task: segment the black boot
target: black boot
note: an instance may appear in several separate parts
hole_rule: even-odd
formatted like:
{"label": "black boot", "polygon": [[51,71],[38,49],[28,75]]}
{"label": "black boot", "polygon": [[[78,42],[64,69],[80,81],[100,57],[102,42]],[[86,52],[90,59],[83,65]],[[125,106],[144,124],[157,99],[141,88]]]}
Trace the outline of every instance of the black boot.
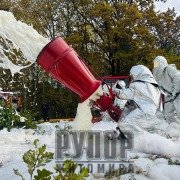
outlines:
{"label": "black boot", "polygon": [[117,126],[116,129],[119,133],[119,136],[118,134],[117,139],[122,140],[127,139],[127,138],[121,130],[119,126]]}

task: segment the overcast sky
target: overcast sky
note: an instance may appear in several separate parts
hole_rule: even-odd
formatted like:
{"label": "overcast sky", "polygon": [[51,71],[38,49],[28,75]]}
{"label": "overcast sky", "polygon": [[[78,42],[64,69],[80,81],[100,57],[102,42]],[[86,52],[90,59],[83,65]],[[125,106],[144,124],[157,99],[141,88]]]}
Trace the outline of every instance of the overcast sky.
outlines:
{"label": "overcast sky", "polygon": [[169,8],[173,9],[172,8],[174,7],[177,14],[180,15],[180,0],[167,0],[167,2],[166,3],[160,2],[158,2],[154,3],[156,4],[156,10],[165,11]]}

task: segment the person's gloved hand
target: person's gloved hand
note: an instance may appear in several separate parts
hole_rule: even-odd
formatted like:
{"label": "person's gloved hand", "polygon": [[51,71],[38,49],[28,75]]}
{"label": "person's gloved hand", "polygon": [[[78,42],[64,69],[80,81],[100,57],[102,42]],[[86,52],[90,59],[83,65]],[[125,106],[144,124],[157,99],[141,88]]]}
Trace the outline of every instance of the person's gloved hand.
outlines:
{"label": "person's gloved hand", "polygon": [[112,89],[114,94],[117,96],[119,95],[121,90],[117,88],[114,88]]}

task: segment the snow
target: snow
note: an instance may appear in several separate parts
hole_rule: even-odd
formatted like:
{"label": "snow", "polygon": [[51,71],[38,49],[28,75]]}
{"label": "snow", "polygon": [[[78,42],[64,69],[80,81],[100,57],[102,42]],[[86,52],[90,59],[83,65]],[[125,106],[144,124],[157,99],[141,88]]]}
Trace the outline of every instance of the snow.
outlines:
{"label": "snow", "polygon": [[80,130],[86,130],[90,129],[91,125],[92,125],[91,121],[92,117],[91,111],[89,105],[89,100],[84,101],[86,102],[80,103],[78,104],[76,116],[74,120],[74,121],[76,125],[75,129]]}
{"label": "snow", "polygon": [[[180,166],[171,164],[173,165],[168,164],[169,159],[173,160],[173,162],[180,159],[180,134],[178,135],[172,136],[171,129],[177,130],[180,126],[179,124],[173,124],[167,125],[165,121],[161,119],[161,126],[156,126],[156,133],[151,133],[147,132],[143,134],[142,133],[135,135],[134,148],[128,152],[127,156],[127,160],[132,161],[134,166],[134,177],[139,180],[140,179],[166,179],[164,180],[178,179],[180,175]],[[0,179],[5,180],[12,179],[16,180],[19,176],[14,175],[13,168],[19,169],[22,173],[27,179],[29,178],[26,165],[22,162],[22,155],[28,150],[33,148],[32,144],[35,139],[39,139],[41,144],[46,144],[48,151],[54,152],[55,148],[55,131],[58,129],[62,129],[68,125],[75,127],[77,123],[73,122],[62,122],[56,123],[47,123],[39,124],[37,130],[25,129],[12,129],[9,133],[6,128],[0,131],[0,161],[2,166],[0,168]],[[115,129],[117,124],[111,121],[102,121],[92,125],[91,130],[100,130],[102,131]],[[159,135],[159,127],[161,128],[164,123],[166,134]],[[103,175],[96,172],[89,177],[89,179],[95,179],[94,176],[99,177]],[[126,179],[132,176],[132,174],[125,174],[120,178]],[[46,168],[51,169],[55,165],[53,160]],[[94,163],[94,167],[98,166]],[[107,170],[109,168],[104,168]],[[167,138],[172,137],[169,139]]]}
{"label": "snow", "polygon": [[[10,69],[10,70],[13,76],[16,72],[20,72],[20,70],[29,66],[36,61],[38,55],[42,49],[49,41],[49,39],[45,38],[38,33],[32,26],[28,26],[28,25],[20,21],[16,20],[11,12],[4,11],[0,10],[0,40],[1,38],[0,45],[0,66],[4,68],[5,69]],[[24,59],[24,62],[28,62],[31,64],[26,66],[13,64],[9,57],[5,53],[10,53],[16,56],[17,60],[21,60]],[[19,51],[19,49],[22,53],[22,56],[18,57],[14,54],[14,50]],[[6,48],[3,48],[5,44]]]}
{"label": "snow", "polygon": [[99,87],[88,99],[83,102],[78,104],[76,116],[74,120],[75,125],[74,129],[81,130],[88,130],[90,129],[92,125],[91,120],[92,120],[92,116],[90,106],[90,101],[95,101],[100,98],[100,97],[103,93],[102,87],[100,85]]}
{"label": "snow", "polygon": [[164,137],[160,136],[157,134],[152,134],[148,133],[141,136],[142,135],[135,137],[135,140],[134,149],[140,152],[143,152],[149,154],[154,154],[169,157],[180,157],[180,144],[178,144],[169,139],[167,139]]}
{"label": "snow", "polygon": [[27,172],[27,168],[25,164],[23,163],[22,156],[28,150],[33,148],[32,142],[36,139],[40,139],[41,144],[47,144],[48,148],[48,151],[54,152],[55,142],[54,143],[55,137],[55,125],[51,125],[50,123],[45,123],[42,127],[40,124],[38,130],[24,129],[12,129],[9,133],[6,128],[0,131],[0,147],[1,145],[0,154],[0,162],[2,162],[2,167],[0,167],[0,179],[3,180],[13,179],[15,180],[20,178],[14,174],[13,169],[19,169],[20,172],[28,178],[26,179],[30,179]]}

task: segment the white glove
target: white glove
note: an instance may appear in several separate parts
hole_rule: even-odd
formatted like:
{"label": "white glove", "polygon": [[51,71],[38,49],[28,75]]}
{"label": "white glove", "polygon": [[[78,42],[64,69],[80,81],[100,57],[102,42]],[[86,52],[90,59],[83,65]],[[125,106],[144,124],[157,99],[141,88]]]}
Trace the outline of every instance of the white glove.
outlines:
{"label": "white glove", "polygon": [[121,90],[117,88],[114,88],[112,89],[115,95],[118,96],[119,95]]}

